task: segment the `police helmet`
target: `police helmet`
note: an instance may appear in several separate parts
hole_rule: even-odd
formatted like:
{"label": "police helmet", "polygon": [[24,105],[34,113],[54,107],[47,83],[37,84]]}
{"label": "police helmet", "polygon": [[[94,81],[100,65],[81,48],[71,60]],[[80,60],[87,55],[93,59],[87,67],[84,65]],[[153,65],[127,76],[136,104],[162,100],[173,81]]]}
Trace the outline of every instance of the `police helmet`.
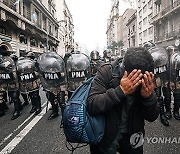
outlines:
{"label": "police helmet", "polygon": [[91,52],[90,55],[91,60],[99,60],[100,58],[100,56],[98,51],[95,50]]}
{"label": "police helmet", "polygon": [[155,44],[151,42],[147,42],[142,46],[148,50],[153,47],[155,46]]}
{"label": "police helmet", "polygon": [[18,59],[17,55],[13,53],[13,54],[10,55],[10,59],[11,58],[15,61],[19,60]]}
{"label": "police helmet", "polygon": [[33,59],[35,59],[35,54],[34,53],[30,51],[30,52],[27,53],[26,57]]}
{"label": "police helmet", "polygon": [[111,58],[111,50],[108,49],[104,50],[103,55],[103,56],[107,58]]}

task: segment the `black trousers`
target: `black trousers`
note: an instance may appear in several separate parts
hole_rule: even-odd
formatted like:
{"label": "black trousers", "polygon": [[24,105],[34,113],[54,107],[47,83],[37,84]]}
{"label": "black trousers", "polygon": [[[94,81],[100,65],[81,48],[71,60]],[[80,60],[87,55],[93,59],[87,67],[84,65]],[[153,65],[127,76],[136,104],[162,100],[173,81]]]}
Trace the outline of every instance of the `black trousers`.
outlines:
{"label": "black trousers", "polygon": [[120,154],[143,154],[143,146],[141,146],[137,148],[133,148],[130,144],[130,136],[127,134],[123,134],[119,133],[115,140],[113,141],[109,147],[103,148],[99,145],[90,145],[90,150],[91,154],[116,154],[117,150]]}
{"label": "black trousers", "polygon": [[52,103],[50,104],[54,103],[55,97],[55,96],[52,92],[48,91],[47,90],[46,95],[47,99]]}

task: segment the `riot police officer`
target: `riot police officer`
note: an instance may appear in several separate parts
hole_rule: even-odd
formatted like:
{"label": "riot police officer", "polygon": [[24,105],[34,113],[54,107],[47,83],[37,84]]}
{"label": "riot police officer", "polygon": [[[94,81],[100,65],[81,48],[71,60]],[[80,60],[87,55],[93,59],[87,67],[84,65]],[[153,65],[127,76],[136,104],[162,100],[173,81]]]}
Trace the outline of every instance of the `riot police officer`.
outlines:
{"label": "riot police officer", "polygon": [[[35,88],[37,89],[29,92],[29,96],[31,100],[32,105],[32,109],[31,109],[30,113],[34,113],[35,111],[35,115],[39,114],[41,111],[41,99],[39,93],[39,85],[38,88]],[[35,64],[35,69],[36,73],[38,71],[37,64],[37,60],[34,53],[30,51],[30,52],[27,53],[26,57],[33,61]],[[40,80],[39,81],[40,83]]]}
{"label": "riot police officer", "polygon": [[[20,98],[20,94],[19,89],[15,89],[17,90],[11,91],[9,89],[8,94],[10,98],[12,103],[14,103],[14,111],[13,115],[11,119],[13,120],[19,117],[20,115],[20,110],[22,110],[22,101],[21,103],[19,96]],[[15,66],[16,64],[16,63],[18,59],[19,58],[15,55],[17,54],[11,54],[10,57],[14,60]]]}
{"label": "riot police officer", "polygon": [[103,54],[103,58],[105,63],[108,63],[112,61],[111,54],[111,50],[107,49],[105,50],[104,50]]}
{"label": "riot police officer", "polygon": [[35,58],[34,53],[29,52],[25,58],[23,59],[19,59],[17,62],[17,69],[19,81],[19,89],[21,93],[28,94],[30,98],[32,104],[32,108],[30,111],[30,113],[34,113],[35,111],[35,115],[39,114],[41,111],[41,99],[39,95],[40,81],[38,70],[36,66],[36,61],[34,60]]}
{"label": "riot police officer", "polygon": [[[168,52],[172,53],[171,54],[170,61],[170,87],[173,92],[174,100],[173,115],[176,120],[180,120],[180,115],[179,111],[180,107],[180,51],[176,48],[172,46],[167,48]],[[171,118],[172,116],[171,117],[171,112],[170,112],[166,114],[168,115],[167,116]],[[168,107],[171,106],[169,102]]]}
{"label": "riot police officer", "polygon": [[[159,104],[160,110],[160,119],[162,124],[166,126],[169,126],[169,123],[167,118],[165,115],[166,112],[165,107],[165,102],[171,101],[170,98],[170,94],[168,90],[169,89],[168,86],[169,79],[168,78],[168,57],[167,53],[164,48],[161,48],[154,45],[149,42],[143,46],[150,50],[148,50],[151,54],[153,58],[155,67],[154,71],[155,79],[155,90]],[[164,94],[164,99],[163,97]],[[162,92],[163,90],[163,94]]]}
{"label": "riot police officer", "polygon": [[11,119],[13,120],[19,117],[20,115],[20,110],[22,109],[21,102],[19,98],[18,83],[16,67],[17,56],[15,54],[11,54],[9,57],[5,57],[3,58],[3,62],[1,64],[1,89],[5,89],[3,90],[8,91],[8,94],[11,102],[14,103],[14,110],[13,115]]}
{"label": "riot police officer", "polygon": [[95,76],[96,73],[98,69],[102,63],[101,59],[100,61],[100,56],[98,51],[95,50],[90,53],[90,58],[91,72],[91,76]]}
{"label": "riot police officer", "polygon": [[[4,116],[5,114],[4,104],[5,102],[4,97],[5,99],[6,92],[7,91],[3,90],[4,89],[0,86],[0,117]],[[0,74],[1,72],[1,64],[3,61],[3,57],[0,53]],[[0,85],[2,82],[0,79]],[[0,78],[1,79],[1,76]]]}
{"label": "riot police officer", "polygon": [[65,103],[65,93],[67,85],[66,86],[67,80],[65,68],[65,64],[62,57],[57,54],[58,53],[52,52],[47,52],[45,53],[44,53],[39,57],[37,61],[40,73],[40,77],[43,88],[46,92],[46,96],[48,100],[51,103],[52,107],[52,112],[48,118],[50,120],[55,118],[59,115],[58,112],[58,102],[62,110]]}
{"label": "riot police officer", "polygon": [[71,94],[85,81],[91,76],[90,63],[90,61],[87,55],[82,53],[79,51],[73,51],[69,57],[67,58],[66,63],[67,78],[68,84],[68,98],[70,98]]}

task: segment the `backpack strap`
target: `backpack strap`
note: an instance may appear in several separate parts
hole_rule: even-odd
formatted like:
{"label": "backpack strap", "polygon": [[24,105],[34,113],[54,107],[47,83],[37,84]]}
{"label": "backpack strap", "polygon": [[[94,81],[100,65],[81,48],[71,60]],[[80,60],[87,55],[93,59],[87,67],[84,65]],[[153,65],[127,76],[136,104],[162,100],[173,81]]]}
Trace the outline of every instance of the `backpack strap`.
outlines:
{"label": "backpack strap", "polygon": [[101,66],[108,65],[111,71],[112,76],[111,77],[110,82],[110,86],[108,83],[107,87],[112,88],[112,87],[115,88],[116,86],[116,80],[120,80],[122,77],[124,73],[123,61],[122,60],[124,59],[120,58],[115,61],[110,62],[112,63],[106,63]]}

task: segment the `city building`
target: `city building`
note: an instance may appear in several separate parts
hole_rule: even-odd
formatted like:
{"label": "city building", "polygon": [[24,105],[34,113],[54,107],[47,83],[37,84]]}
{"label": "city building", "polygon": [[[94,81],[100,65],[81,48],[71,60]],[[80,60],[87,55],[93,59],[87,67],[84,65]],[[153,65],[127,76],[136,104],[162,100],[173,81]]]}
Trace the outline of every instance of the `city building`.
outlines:
{"label": "city building", "polygon": [[137,38],[138,46],[142,46],[144,43],[149,42],[154,42],[154,30],[153,30],[154,28],[150,21],[152,17],[153,13],[153,9],[152,5],[153,1],[152,3],[153,0],[137,0]]}
{"label": "city building", "polygon": [[168,46],[169,45],[174,45],[176,40],[178,39],[179,41],[180,37],[180,0],[153,0],[153,15],[151,21],[151,22],[154,26],[154,42],[158,45],[164,47]]}
{"label": "city building", "polygon": [[109,18],[107,22],[107,32],[106,30],[107,38],[107,47],[110,47],[111,46],[113,42],[117,42],[119,37],[118,36],[118,27],[119,23],[118,19],[121,20],[121,18],[119,18],[119,0],[115,0],[112,6]]}
{"label": "city building", "polygon": [[123,34],[123,40],[124,48],[127,48],[137,46],[137,42],[136,27],[137,27],[136,24],[137,23],[136,16],[136,10],[134,9],[126,9],[126,10],[122,16],[123,18],[123,30],[122,28]]}
{"label": "city building", "polygon": [[[136,2],[132,0],[114,0],[112,4],[112,6],[109,18],[107,22],[107,32],[106,30],[107,38],[107,47],[114,50],[113,55],[116,56],[122,57],[124,52],[123,48],[128,48],[128,47],[137,45],[136,27],[136,10],[131,8],[137,7],[136,6]],[[126,6],[129,9],[125,9]],[[129,32],[130,29],[130,34]]]}
{"label": "city building", "polygon": [[[62,17],[59,21],[59,13],[57,16],[57,10],[67,10],[61,6],[65,6],[64,0],[60,0],[63,5],[56,4],[56,0],[0,0],[0,50],[10,51],[15,52],[18,56],[22,56],[28,52],[28,51],[32,51],[37,54],[49,51],[57,51],[60,55],[64,55],[64,53],[67,49],[66,44],[64,49],[62,45],[66,43],[65,39],[69,32],[69,30],[66,30],[66,33],[61,33],[62,29],[62,26],[59,26],[64,22],[65,16],[63,20],[63,13],[60,17]],[[62,46],[61,48],[58,46]]]}

